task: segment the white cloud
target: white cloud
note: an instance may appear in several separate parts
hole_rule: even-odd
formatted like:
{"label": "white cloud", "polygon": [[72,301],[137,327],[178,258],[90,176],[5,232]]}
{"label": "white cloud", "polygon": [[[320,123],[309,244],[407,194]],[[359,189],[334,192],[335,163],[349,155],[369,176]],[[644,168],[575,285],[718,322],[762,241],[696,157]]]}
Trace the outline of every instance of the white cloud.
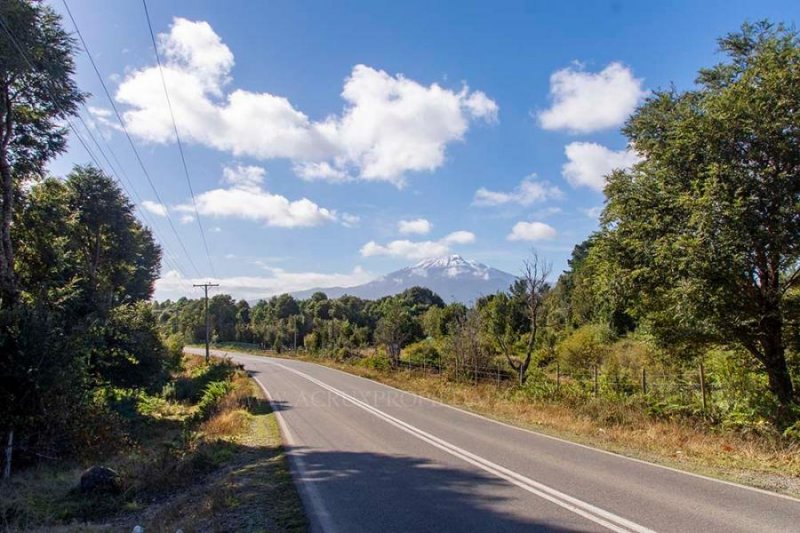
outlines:
{"label": "white cloud", "polygon": [[557,199],[563,196],[562,191],[557,187],[545,181],[535,181],[536,175],[532,174],[524,179],[512,192],[502,192],[492,191],[482,187],[477,190],[474,196],[473,205],[480,206],[494,206],[511,203],[516,203],[523,206],[528,206],[538,202],[542,202],[551,199]]}
{"label": "white cloud", "polygon": [[307,181],[325,181],[333,183],[341,182],[352,181],[353,177],[349,175],[346,171],[338,169],[325,160],[320,162],[305,162],[293,164],[293,171],[299,177]]}
{"label": "white cloud", "polygon": [[546,130],[567,130],[574,133],[587,133],[617,126],[623,123],[647,93],[642,88],[643,79],[635,78],[630,69],[618,62],[612,62],[598,73],[585,72],[580,64],[554,72],[550,78],[550,95],[553,101],[552,107],[537,114],[541,125]]}
{"label": "white cloud", "polygon": [[361,220],[359,216],[348,213],[341,213],[341,221],[342,225],[348,228],[352,228],[358,226]]}
{"label": "white cloud", "polygon": [[107,109],[108,108],[97,107],[89,105],[87,108],[89,112],[93,117],[98,118],[111,118],[112,114],[111,110]]}
{"label": "white cloud", "polygon": [[562,174],[573,187],[586,186],[601,192],[605,185],[605,177],[616,169],[627,169],[641,160],[635,151],[629,149],[614,151],[596,143],[584,142],[572,142],[565,147],[565,153],[568,160],[562,167]]}
{"label": "white cloud", "polygon": [[[269,226],[292,228],[316,226],[328,222],[336,221],[335,211],[323,208],[306,198],[290,202],[286,197],[268,192],[263,188],[264,168],[250,166],[225,167],[222,180],[231,187],[209,190],[196,196],[197,211],[202,215],[217,217],[232,217],[265,222]],[[181,204],[174,209],[191,214],[195,210],[191,204]]]}
{"label": "white cloud", "polygon": [[155,298],[159,300],[169,299],[176,299],[182,296],[192,296],[187,287],[194,283],[218,283],[221,287],[214,289],[220,293],[230,294],[237,299],[255,300],[286,292],[292,292],[319,287],[341,286],[346,287],[358,285],[373,280],[375,276],[358,266],[348,273],[292,272],[277,268],[266,268],[270,275],[265,276],[237,276],[224,278],[208,279],[204,278],[200,279],[183,278],[177,271],[170,271],[156,281]]}
{"label": "white cloud", "polygon": [[[354,66],[340,94],[346,103],[341,113],[315,121],[293,106],[287,98],[265,92],[259,93],[229,88],[234,56],[208,23],[175,18],[168,34],[159,35],[159,46],[164,55],[164,73],[177,123],[185,140],[234,154],[262,159],[285,158],[293,161],[295,171],[301,178],[341,182],[353,179],[386,181],[402,186],[406,172],[431,171],[444,164],[446,145],[462,140],[473,120],[496,121],[498,105],[480,91],[471,91],[465,86],[457,92],[434,84],[426,86],[400,75],[394,75],[363,65]],[[156,143],[174,142],[174,134],[157,66],[150,66],[132,72],[119,84],[116,100],[131,106],[123,115],[129,129],[137,137]]]}
{"label": "white cloud", "polygon": [[432,224],[427,220],[423,218],[419,218],[411,220],[400,220],[398,223],[398,231],[402,234],[419,234],[424,235],[430,232],[432,228]]}
{"label": "white cloud", "polygon": [[449,234],[443,238],[440,242],[448,245],[455,244],[470,244],[475,241],[475,237],[474,233],[468,231],[460,230]]}
{"label": "white cloud", "polygon": [[162,204],[148,200],[143,200],[140,206],[147,211],[158,216],[166,217],[168,213],[167,207]]}
{"label": "white cloud", "polygon": [[457,244],[469,244],[475,241],[475,235],[467,231],[456,231],[437,241],[421,241],[399,240],[392,241],[384,245],[371,241],[365,244],[361,249],[361,255],[365,257],[383,255],[413,259],[421,259],[446,255],[450,252],[451,246]]}
{"label": "white cloud", "polygon": [[514,225],[511,232],[506,238],[511,241],[531,241],[550,240],[556,237],[557,233],[553,227],[541,222],[527,222],[521,221]]}
{"label": "white cloud", "polygon": [[195,218],[191,215],[189,214],[185,214],[180,217],[180,222],[183,224],[188,224],[194,222]]}

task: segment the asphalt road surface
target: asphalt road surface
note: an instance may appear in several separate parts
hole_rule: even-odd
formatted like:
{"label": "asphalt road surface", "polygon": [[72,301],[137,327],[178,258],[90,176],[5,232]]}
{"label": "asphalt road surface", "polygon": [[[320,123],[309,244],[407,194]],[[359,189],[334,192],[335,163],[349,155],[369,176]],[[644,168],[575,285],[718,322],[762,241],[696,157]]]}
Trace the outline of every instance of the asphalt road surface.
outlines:
{"label": "asphalt road surface", "polygon": [[251,356],[232,352],[220,352],[243,364],[267,392],[278,415],[295,479],[314,531],[339,532],[549,531],[688,532],[800,532],[800,500],[665,468],[506,425],[356,376],[307,362]]}

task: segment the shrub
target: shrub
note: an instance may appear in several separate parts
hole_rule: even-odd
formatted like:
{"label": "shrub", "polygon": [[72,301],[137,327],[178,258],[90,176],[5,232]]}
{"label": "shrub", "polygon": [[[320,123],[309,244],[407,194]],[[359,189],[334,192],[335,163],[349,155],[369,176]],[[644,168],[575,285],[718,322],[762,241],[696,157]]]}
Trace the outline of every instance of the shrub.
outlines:
{"label": "shrub", "polygon": [[607,326],[595,324],[587,324],[575,330],[558,345],[557,349],[560,360],[569,368],[575,370],[588,370],[596,366],[601,366],[609,354],[611,332]]}
{"label": "shrub", "polygon": [[385,356],[379,354],[375,354],[364,358],[359,361],[360,365],[374,370],[383,371],[387,371],[391,369],[391,365],[389,359]]}
{"label": "shrub", "polygon": [[441,360],[441,355],[439,350],[433,340],[424,340],[408,345],[404,350],[404,355],[409,362],[419,365],[437,366]]}
{"label": "shrub", "polygon": [[208,383],[204,390],[201,398],[197,405],[198,410],[197,415],[198,419],[206,420],[215,414],[225,396],[232,389],[232,384],[228,381],[216,381]]}

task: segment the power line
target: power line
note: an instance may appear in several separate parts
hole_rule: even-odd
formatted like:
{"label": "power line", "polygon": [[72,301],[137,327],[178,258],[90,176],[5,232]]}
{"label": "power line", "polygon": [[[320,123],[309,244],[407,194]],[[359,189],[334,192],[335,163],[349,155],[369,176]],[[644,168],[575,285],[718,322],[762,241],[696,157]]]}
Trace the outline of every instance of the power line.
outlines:
{"label": "power line", "polygon": [[[119,173],[111,162],[95,136],[92,134],[91,129],[78,113],[78,117],[95,146],[110,170],[110,174],[114,177],[127,194],[130,199],[132,196],[140,207],[144,204],[132,181],[127,174],[117,158],[110,144],[100,135],[104,143],[106,148],[116,162],[119,169]],[[142,209],[137,209],[138,214],[151,229],[161,243],[164,254],[163,258],[169,267],[179,272],[185,279],[185,274],[171,250],[166,246],[166,242],[159,234],[156,227],[147,215],[146,210]],[[99,169],[103,167],[101,166],[90,152],[90,157],[94,160]],[[181,283],[184,289],[188,288],[188,284],[181,278]],[[87,114],[91,114],[86,105],[81,104]],[[123,181],[120,177],[120,172],[126,180]],[[74,135],[78,134],[73,129]]]}
{"label": "power line", "polygon": [[[63,0],[63,4],[80,40],[104,91],[107,98],[124,133],[139,165],[159,204],[166,205],[161,199],[150,175],[145,166],[136,146],[131,137],[98,68],[94,60],[66,1],[67,0]],[[166,217],[170,227],[175,235],[183,251],[196,273],[200,274],[179,234],[169,213],[167,212]]]}
{"label": "power line", "polygon": [[146,0],[142,0],[149,31],[160,75],[163,88],[172,122],[173,128],[176,138],[184,173],[189,190],[196,218],[201,235],[207,257],[212,274],[216,277],[216,275],[207,242],[205,234],[198,210],[188,168],[181,140],[177,126],[163,70],[147,5]]}
{"label": "power line", "polygon": [[[97,158],[82,137],[73,123],[69,118],[69,114],[61,107],[50,86],[45,83],[45,87],[53,103],[62,114],[68,126],[95,164],[99,168],[103,168]],[[32,63],[4,21],[0,18],[0,25],[8,36],[20,55],[32,71],[38,70]],[[90,131],[83,120],[79,113],[77,116],[87,130],[88,134],[93,137]],[[130,194],[121,181],[120,184],[127,193]]]}

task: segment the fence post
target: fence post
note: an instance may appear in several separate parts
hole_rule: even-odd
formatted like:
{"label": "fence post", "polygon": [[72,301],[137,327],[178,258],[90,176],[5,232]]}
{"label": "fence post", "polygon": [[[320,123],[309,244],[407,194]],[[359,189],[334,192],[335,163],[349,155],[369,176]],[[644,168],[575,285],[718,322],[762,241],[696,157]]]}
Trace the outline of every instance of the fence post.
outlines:
{"label": "fence post", "polygon": [[599,386],[598,379],[598,366],[594,364],[594,396],[597,397],[598,395]]}
{"label": "fence post", "polygon": [[702,362],[699,363],[700,383],[702,399],[702,407],[704,412],[708,411],[707,410],[707,401],[706,394],[705,377],[704,366]]}
{"label": "fence post", "polygon": [[12,466],[13,449],[14,435],[14,431],[15,430],[11,429],[8,434],[8,439],[7,446],[5,452],[5,461],[2,479],[6,479],[10,478]]}
{"label": "fence post", "polygon": [[642,392],[645,396],[647,393],[647,383],[646,368],[642,366],[641,375],[641,382]]}
{"label": "fence post", "polygon": [[556,369],[556,383],[557,391],[561,390],[560,389],[560,376],[561,378],[560,369],[560,363],[557,362]]}
{"label": "fence post", "polygon": [[500,366],[499,362],[496,362],[496,383],[498,390],[500,387]]}

